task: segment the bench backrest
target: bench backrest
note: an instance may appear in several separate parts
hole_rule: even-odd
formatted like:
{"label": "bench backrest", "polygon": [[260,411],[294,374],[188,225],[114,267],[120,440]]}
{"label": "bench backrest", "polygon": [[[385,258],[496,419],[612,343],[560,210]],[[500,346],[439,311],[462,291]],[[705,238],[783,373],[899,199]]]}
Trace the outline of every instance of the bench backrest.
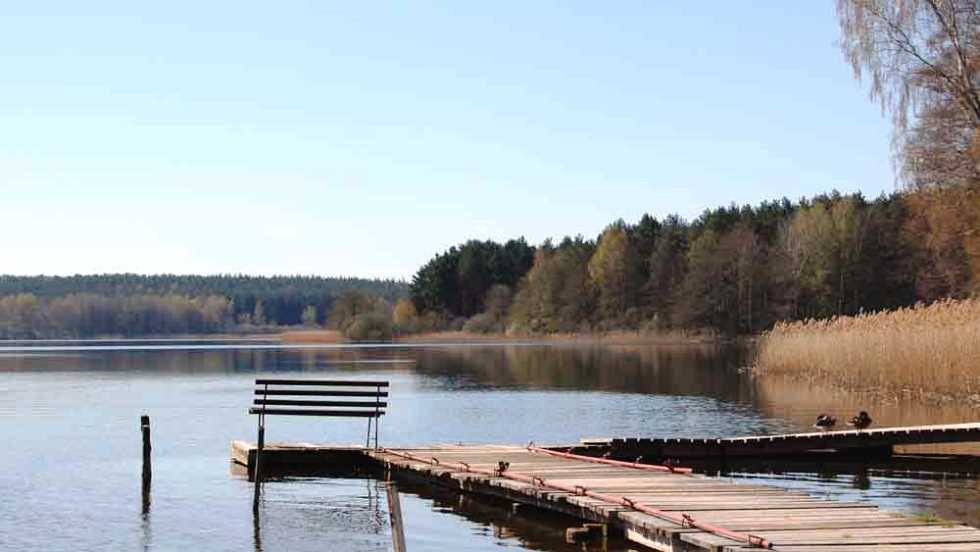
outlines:
{"label": "bench backrest", "polygon": [[260,378],[255,380],[253,407],[249,409],[249,414],[268,415],[289,415],[376,418],[386,413],[389,382],[385,381],[282,379]]}

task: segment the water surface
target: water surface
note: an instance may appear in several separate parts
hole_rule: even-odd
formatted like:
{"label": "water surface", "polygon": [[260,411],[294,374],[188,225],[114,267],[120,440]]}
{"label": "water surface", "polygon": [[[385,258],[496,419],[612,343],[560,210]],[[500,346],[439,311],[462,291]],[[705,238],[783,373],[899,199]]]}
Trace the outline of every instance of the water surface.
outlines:
{"label": "water surface", "polygon": [[[387,550],[391,546],[383,484],[369,479],[293,478],[267,483],[260,519],[251,516],[251,485],[229,469],[229,441],[236,438],[254,439],[255,419],[247,415],[252,380],[258,375],[384,379],[391,380],[390,414],[381,420],[382,445],[445,443],[573,443],[586,436],[715,436],[782,432],[802,428],[818,405],[779,407],[771,392],[740,370],[747,362],[742,349],[710,344],[668,347],[540,344],[282,346],[269,342],[194,342],[15,343],[0,350],[0,485],[0,549],[100,550]],[[402,500],[409,550],[573,550],[561,542],[567,519],[511,517],[507,507],[431,489],[403,486]],[[977,524],[980,489],[977,478],[956,476],[927,479],[870,471],[857,473],[793,472],[777,474],[727,474],[835,497],[868,501],[908,512],[933,511]],[[314,420],[270,418],[267,440],[362,444],[366,426],[358,420]],[[149,413],[153,423],[154,475],[149,513],[141,513],[139,415]],[[627,550],[627,544],[612,542],[610,550]]]}

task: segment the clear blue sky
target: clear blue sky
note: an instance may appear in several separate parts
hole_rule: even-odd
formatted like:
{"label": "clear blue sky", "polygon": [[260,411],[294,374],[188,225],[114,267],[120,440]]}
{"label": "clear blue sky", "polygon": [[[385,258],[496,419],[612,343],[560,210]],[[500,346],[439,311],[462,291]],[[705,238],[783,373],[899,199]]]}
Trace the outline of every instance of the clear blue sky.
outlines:
{"label": "clear blue sky", "polygon": [[838,190],[874,195],[895,189],[889,154],[889,126],[838,52],[834,2],[771,2],[412,3],[327,5],[320,2],[20,2],[0,7],[0,273],[191,272],[289,273],[407,277],[434,253],[469,238],[502,240],[523,235],[532,243],[569,234],[595,235],[617,217],[633,222],[643,214],[696,216],[706,207]]}

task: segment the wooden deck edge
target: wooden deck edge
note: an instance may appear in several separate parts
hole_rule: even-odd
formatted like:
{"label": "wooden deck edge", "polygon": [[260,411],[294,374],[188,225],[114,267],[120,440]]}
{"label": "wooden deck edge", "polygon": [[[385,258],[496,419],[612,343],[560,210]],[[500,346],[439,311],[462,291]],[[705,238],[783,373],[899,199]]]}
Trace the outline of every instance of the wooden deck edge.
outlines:
{"label": "wooden deck edge", "polygon": [[[299,476],[338,475],[358,475],[362,473],[365,463],[365,448],[361,446],[300,443],[270,443],[263,448],[263,473],[270,476],[286,475]],[[230,446],[230,462],[245,468],[247,476],[251,480],[254,468],[257,447],[254,443],[242,440],[232,440]]]}
{"label": "wooden deck edge", "polygon": [[[584,505],[585,497],[578,497],[564,492],[539,488],[521,482],[503,478],[487,478],[482,476],[385,456],[381,453],[367,452],[367,455],[398,477],[404,477],[414,481],[439,485],[460,492],[491,497],[527,505],[572,517],[585,522],[607,524],[619,530],[627,539],[652,549],[664,552],[677,552],[689,550],[705,550],[695,544],[682,541],[681,536],[688,531],[679,525],[644,514],[613,505],[601,505],[609,513],[605,515]],[[727,544],[738,545],[737,541],[728,541]]]}

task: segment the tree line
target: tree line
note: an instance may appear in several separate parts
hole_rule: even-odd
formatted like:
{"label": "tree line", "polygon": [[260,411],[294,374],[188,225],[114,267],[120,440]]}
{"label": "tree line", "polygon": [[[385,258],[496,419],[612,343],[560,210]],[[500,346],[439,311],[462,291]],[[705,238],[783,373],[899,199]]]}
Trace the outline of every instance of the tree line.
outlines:
{"label": "tree line", "polygon": [[752,206],[728,206],[709,210],[690,222],[674,214],[660,219],[646,214],[633,224],[616,220],[592,240],[577,236],[531,246],[522,238],[501,243],[472,240],[439,253],[417,270],[410,285],[400,281],[304,277],[196,276],[116,274],[68,277],[0,276],[0,338],[86,337],[210,333],[296,325],[327,326],[357,339],[386,339],[397,334],[445,330],[528,334],[622,330],[707,330],[728,335],[758,333],[778,321],[825,317],[894,308],[949,297],[965,297],[980,290],[980,196],[975,186],[960,184],[903,191],[869,200],[859,194],[833,193],[792,202],[785,198]]}
{"label": "tree line", "polygon": [[[470,241],[435,256],[415,274],[411,286],[412,303],[418,312],[410,322],[427,327],[522,333],[588,332],[616,330],[706,329],[725,334],[757,333],[778,321],[831,316],[894,308],[941,298],[965,296],[978,291],[980,264],[976,249],[980,237],[960,230],[976,224],[980,209],[965,210],[958,204],[960,188],[953,189],[895,193],[870,200],[859,194],[832,193],[794,202],[784,199],[740,207],[733,205],[707,211],[691,222],[674,215],[659,219],[647,214],[634,224],[616,220],[594,239],[569,237],[532,248],[519,239],[504,244]],[[480,267],[477,278],[472,278],[472,267]]]}
{"label": "tree line", "polygon": [[275,326],[318,325],[325,323],[336,301],[347,292],[361,290],[390,303],[408,294],[407,285],[402,281],[302,276],[279,276],[267,277],[236,275],[201,276],[195,275],[162,275],[105,274],[66,276],[24,276],[0,275],[0,338],[39,338],[58,337],[77,338],[104,335],[134,336],[147,335],[212,333],[243,329],[252,330]]}

